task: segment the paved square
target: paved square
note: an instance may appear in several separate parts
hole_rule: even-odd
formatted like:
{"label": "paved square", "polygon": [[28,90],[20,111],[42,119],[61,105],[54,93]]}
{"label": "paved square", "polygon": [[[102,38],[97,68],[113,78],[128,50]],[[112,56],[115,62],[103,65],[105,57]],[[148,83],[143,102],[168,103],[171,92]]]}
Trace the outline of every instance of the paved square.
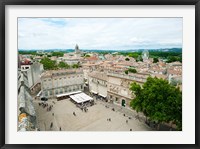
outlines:
{"label": "paved square", "polygon": [[[60,129],[63,131],[131,131],[129,130],[136,131],[149,131],[152,129],[147,126],[147,125],[135,118],[134,117],[134,113],[132,116],[131,112],[128,117],[127,113],[124,117],[124,113],[121,107],[115,108],[114,112],[111,106],[113,105],[102,101],[96,101],[96,104],[90,107],[88,107],[88,111],[86,112],[83,111],[70,101],[70,99],[66,99],[61,101],[51,100],[47,101],[48,105],[53,105],[52,110],[47,112],[47,108],[48,107],[44,108],[40,105],[39,107],[39,101],[40,103],[43,101],[36,100],[34,101],[34,105],[36,112],[38,126],[41,132],[42,131],[60,131]],[[52,127],[50,129],[51,123],[53,123]],[[72,114],[75,112],[76,116]],[[110,121],[107,119],[111,119]]]}

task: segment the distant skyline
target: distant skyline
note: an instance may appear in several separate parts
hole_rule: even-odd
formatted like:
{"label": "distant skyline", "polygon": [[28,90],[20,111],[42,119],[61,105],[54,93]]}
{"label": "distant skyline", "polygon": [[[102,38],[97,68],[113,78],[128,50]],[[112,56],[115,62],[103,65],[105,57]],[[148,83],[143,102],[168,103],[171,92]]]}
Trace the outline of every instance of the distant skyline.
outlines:
{"label": "distant skyline", "polygon": [[81,49],[106,49],[119,50],[142,49],[148,49],[171,48],[182,48],[182,18],[18,18],[18,49],[73,49],[77,43]]}

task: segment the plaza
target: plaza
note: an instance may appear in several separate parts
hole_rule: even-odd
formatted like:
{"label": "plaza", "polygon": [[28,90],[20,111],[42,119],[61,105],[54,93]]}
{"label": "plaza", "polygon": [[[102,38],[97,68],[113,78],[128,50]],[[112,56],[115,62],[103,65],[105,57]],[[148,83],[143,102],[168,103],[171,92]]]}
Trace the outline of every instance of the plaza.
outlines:
{"label": "plaza", "polygon": [[95,104],[91,107],[87,107],[87,111],[82,110],[69,100],[70,98],[58,101],[55,99],[48,100],[46,103],[49,107],[52,106],[51,110],[46,110],[48,109],[38,104],[43,102],[39,100],[34,100],[33,104],[35,108],[37,120],[37,124],[40,131],[151,131],[152,129],[146,125],[143,121],[137,118],[137,114],[135,111],[129,110],[124,107],[112,104],[99,100],[95,100]]}

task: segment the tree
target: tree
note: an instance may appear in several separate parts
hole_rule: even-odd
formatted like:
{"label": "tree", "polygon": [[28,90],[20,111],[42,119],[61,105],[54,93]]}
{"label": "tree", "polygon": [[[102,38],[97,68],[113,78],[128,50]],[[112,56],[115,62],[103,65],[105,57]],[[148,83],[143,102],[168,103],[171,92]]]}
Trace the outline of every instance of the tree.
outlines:
{"label": "tree", "polygon": [[41,59],[40,63],[42,63],[44,67],[45,70],[57,69],[56,61],[54,61],[48,58],[49,57],[44,57],[46,58]]}
{"label": "tree", "polygon": [[91,56],[87,54],[86,56],[85,54],[85,57],[89,57]]}
{"label": "tree", "polygon": [[77,68],[81,67],[79,63],[78,64],[74,64],[73,63],[72,68]]}
{"label": "tree", "polygon": [[37,54],[36,51],[18,51],[18,53],[24,55],[25,54],[36,55]]}
{"label": "tree", "polygon": [[128,70],[125,70],[125,74],[128,74]]}
{"label": "tree", "polygon": [[132,73],[137,73],[137,70],[132,68],[129,68],[128,71]]}
{"label": "tree", "polygon": [[168,81],[162,79],[154,78],[149,77],[142,87],[134,82],[131,85],[130,90],[134,93],[136,97],[131,101],[130,106],[138,112],[143,112],[145,116],[158,123],[159,124],[163,122],[172,122],[176,124],[177,125],[177,129],[180,130],[182,129],[182,92],[177,88],[169,84]]}
{"label": "tree", "polygon": [[126,62],[127,61],[131,60],[129,58],[125,58]]}
{"label": "tree", "polygon": [[143,62],[142,56],[140,55],[138,56],[136,61],[139,62],[137,61],[142,61]]}
{"label": "tree", "polygon": [[126,75],[127,74],[130,72],[131,73],[137,73],[137,70],[133,68],[129,68],[129,69],[124,71]]}
{"label": "tree", "polygon": [[139,55],[138,53],[129,53],[128,55],[129,57],[133,57],[133,58],[137,59]]}
{"label": "tree", "polygon": [[54,52],[53,51],[52,56],[63,57],[64,53],[62,52]]}
{"label": "tree", "polygon": [[69,68],[70,66],[64,62],[60,62],[58,65],[59,68]]}
{"label": "tree", "polygon": [[153,58],[153,63],[157,63],[159,61],[158,58]]}
{"label": "tree", "polygon": [[182,57],[176,56],[169,56],[167,59],[167,63],[169,63],[177,61],[182,62]]}

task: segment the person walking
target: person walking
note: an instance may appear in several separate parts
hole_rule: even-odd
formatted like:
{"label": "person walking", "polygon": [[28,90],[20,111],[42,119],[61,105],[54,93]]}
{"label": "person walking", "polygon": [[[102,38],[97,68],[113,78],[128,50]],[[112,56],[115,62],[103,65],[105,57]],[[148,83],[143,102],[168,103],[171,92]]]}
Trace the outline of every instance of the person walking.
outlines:
{"label": "person walking", "polygon": [[51,122],[50,128],[54,127],[53,126],[53,122]]}
{"label": "person walking", "polygon": [[73,115],[76,116],[76,114],[77,113],[73,112]]}

